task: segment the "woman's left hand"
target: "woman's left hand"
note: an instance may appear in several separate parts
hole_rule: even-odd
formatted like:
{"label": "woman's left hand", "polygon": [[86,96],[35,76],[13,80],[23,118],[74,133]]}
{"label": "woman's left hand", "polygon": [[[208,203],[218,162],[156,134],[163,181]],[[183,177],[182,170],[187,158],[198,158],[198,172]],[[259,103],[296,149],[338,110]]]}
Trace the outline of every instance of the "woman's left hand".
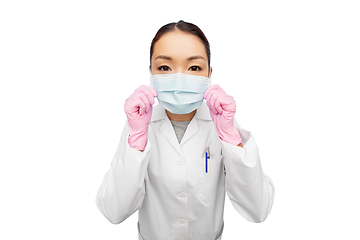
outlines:
{"label": "woman's left hand", "polygon": [[216,84],[209,87],[204,94],[204,98],[209,108],[211,116],[220,139],[230,144],[238,146],[242,146],[242,140],[238,130],[237,129],[234,124],[234,118],[236,111],[236,104],[234,98],[231,96],[226,94],[225,91],[218,85]]}

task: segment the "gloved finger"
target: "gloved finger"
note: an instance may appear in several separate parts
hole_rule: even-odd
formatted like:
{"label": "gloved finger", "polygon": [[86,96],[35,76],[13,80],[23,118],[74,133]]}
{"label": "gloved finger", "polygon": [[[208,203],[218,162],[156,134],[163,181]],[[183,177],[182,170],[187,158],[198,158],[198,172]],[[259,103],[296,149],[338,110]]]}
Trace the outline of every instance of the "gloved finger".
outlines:
{"label": "gloved finger", "polygon": [[147,89],[150,94],[148,95],[149,99],[151,95],[152,98],[157,97],[158,94],[157,93],[152,87],[145,85],[141,85],[140,88],[143,89]]}
{"label": "gloved finger", "polygon": [[215,85],[211,85],[205,92],[204,95],[204,99],[208,100],[206,99],[208,98],[210,93],[214,90],[219,90],[223,91],[223,89],[217,84],[213,84]]}
{"label": "gloved finger", "polygon": [[[135,114],[133,113],[142,114],[150,110],[150,106],[151,101],[155,102],[154,97],[154,95],[157,95],[156,91],[152,88],[148,86],[142,85],[134,91],[134,93],[127,99],[126,99],[124,107],[125,113],[130,114]],[[153,100],[148,99],[147,95],[152,96],[149,98]]]}
{"label": "gloved finger", "polygon": [[222,102],[223,96],[219,96],[215,99],[214,103],[214,107],[215,109],[218,113],[218,114],[222,115],[223,113]]}
{"label": "gloved finger", "polygon": [[222,114],[223,112],[223,110],[219,104],[215,105],[216,99],[223,96],[227,96],[226,95],[225,91],[218,85],[216,83],[210,92],[209,92],[207,96],[210,100],[210,104],[212,105],[214,110],[216,114]]}
{"label": "gloved finger", "polygon": [[209,93],[209,95],[208,100],[211,106],[214,107],[214,104],[218,96],[218,94],[216,90],[213,90],[213,91]]}
{"label": "gloved finger", "polygon": [[236,103],[233,97],[229,95],[228,94],[224,100],[223,99],[224,104],[222,106],[224,110],[229,111],[236,111]]}
{"label": "gloved finger", "polygon": [[214,92],[217,90],[212,90],[208,92],[207,95],[206,102],[208,106],[210,111],[216,114],[217,112],[214,107],[214,104],[213,103],[215,99],[214,98]]}
{"label": "gloved finger", "polygon": [[209,101],[206,102],[210,112],[215,114],[218,112],[213,108],[215,107],[211,105]]}
{"label": "gloved finger", "polygon": [[143,88],[139,89],[143,95],[145,95],[148,100],[148,101],[152,106],[155,102],[154,96],[151,90],[147,88]]}
{"label": "gloved finger", "polygon": [[234,100],[232,96],[226,95],[226,96],[219,98],[215,104],[216,107],[220,106],[223,110],[223,115],[225,115],[225,117],[229,119],[234,117],[236,112],[236,105]]}
{"label": "gloved finger", "polygon": [[[147,107],[146,104],[148,102],[147,97],[146,97],[144,92],[143,91],[143,87],[141,86],[138,88],[137,88],[131,96],[130,98],[132,99],[133,103],[134,104],[138,104],[138,105],[134,107],[136,107],[139,113],[143,114],[143,112],[145,112]],[[138,101],[140,98],[141,102]]]}
{"label": "gloved finger", "polygon": [[144,103],[140,98],[132,97],[128,99],[127,99],[125,103],[125,112],[126,114],[130,114],[139,113],[140,109],[144,109],[146,107]]}
{"label": "gloved finger", "polygon": [[210,101],[210,102],[213,106],[217,114],[223,114],[223,109],[220,103],[221,99],[222,99],[227,96],[225,92],[221,89],[222,90],[215,90]]}
{"label": "gloved finger", "polygon": [[226,104],[226,101],[223,100],[226,99],[226,95],[227,96],[225,92],[223,91],[222,91],[218,93],[217,97],[214,102],[214,106],[215,110],[219,113],[218,114],[222,115],[224,110],[223,108],[223,104]]}
{"label": "gloved finger", "polygon": [[139,110],[139,114],[142,115],[146,112],[149,112],[150,110],[151,105],[148,99],[144,93],[143,95],[142,91],[138,96],[141,101],[142,101],[143,105],[143,107],[140,107]]}

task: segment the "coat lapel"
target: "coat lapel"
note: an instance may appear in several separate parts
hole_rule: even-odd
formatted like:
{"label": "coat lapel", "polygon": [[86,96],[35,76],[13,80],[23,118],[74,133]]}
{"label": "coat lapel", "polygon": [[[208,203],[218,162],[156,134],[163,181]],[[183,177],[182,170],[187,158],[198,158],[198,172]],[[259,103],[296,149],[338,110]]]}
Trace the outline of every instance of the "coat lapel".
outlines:
{"label": "coat lapel", "polygon": [[205,102],[202,103],[202,104],[197,110],[195,115],[189,124],[186,130],[180,145],[181,146],[192,137],[199,131],[199,123],[198,119],[210,121],[212,120],[210,115],[209,110]]}
{"label": "coat lapel", "polygon": [[187,128],[183,137],[180,143],[180,147],[181,146],[188,140],[193,136],[199,131],[197,118],[195,117],[193,117],[191,121],[187,127]]}
{"label": "coat lapel", "polygon": [[166,117],[162,124],[160,128],[160,130],[165,137],[178,152],[183,158],[183,154],[179,144],[176,136],[172,125],[170,121],[167,116]]}

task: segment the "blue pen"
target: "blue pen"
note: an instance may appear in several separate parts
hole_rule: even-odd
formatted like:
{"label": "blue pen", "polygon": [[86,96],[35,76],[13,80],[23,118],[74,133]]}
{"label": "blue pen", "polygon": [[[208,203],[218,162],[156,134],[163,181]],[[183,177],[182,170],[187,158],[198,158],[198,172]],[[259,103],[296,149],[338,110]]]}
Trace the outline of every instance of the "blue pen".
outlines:
{"label": "blue pen", "polygon": [[205,171],[207,174],[208,170],[208,159],[210,159],[210,152],[208,147],[206,148],[205,157]]}

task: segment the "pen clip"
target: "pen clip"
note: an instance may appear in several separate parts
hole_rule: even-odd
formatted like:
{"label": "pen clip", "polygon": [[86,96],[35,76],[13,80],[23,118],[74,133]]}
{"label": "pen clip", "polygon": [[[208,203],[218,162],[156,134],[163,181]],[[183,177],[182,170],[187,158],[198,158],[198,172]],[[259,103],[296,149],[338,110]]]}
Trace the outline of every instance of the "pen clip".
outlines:
{"label": "pen clip", "polygon": [[204,170],[207,174],[208,170],[208,161],[210,158],[210,154],[209,147],[207,147],[204,155],[204,159],[205,163],[204,166],[205,168]]}

